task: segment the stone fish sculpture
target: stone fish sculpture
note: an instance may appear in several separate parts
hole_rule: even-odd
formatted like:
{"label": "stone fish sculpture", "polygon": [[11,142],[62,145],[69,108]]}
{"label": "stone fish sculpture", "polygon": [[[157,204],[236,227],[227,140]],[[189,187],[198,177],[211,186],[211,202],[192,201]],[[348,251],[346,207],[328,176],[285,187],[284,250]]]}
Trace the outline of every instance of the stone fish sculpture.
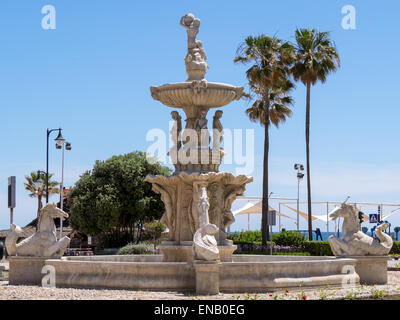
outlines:
{"label": "stone fish sculpture", "polygon": [[57,241],[56,232],[56,228],[54,223],[54,219],[59,218],[64,219],[68,218],[68,214],[60,209],[53,203],[46,204],[40,211],[38,222],[38,228],[37,232],[19,243],[16,242],[20,236],[22,229],[14,224],[11,225],[11,229],[6,238],[5,243],[7,251],[10,256],[19,256],[42,257],[60,258],[64,253],[70,242],[70,238],[66,237],[66,236]]}
{"label": "stone fish sculpture", "polygon": [[199,229],[195,232],[193,240],[193,247],[194,259],[197,260],[215,261],[219,260],[219,251],[216,240],[214,236],[218,231],[218,227],[214,224],[210,224],[209,221],[208,210],[210,206],[208,200],[206,187],[202,187],[201,194],[199,201],[198,207],[199,223]]}
{"label": "stone fish sculpture", "polygon": [[377,239],[372,238],[360,230],[359,211],[355,206],[343,203],[341,206],[336,208],[330,213],[330,217],[336,219],[340,217],[343,218],[342,231],[342,239],[337,239],[333,236],[329,237],[328,241],[335,256],[374,256],[387,255],[390,251],[393,244],[392,238],[383,231],[388,228],[389,224],[386,222],[382,222],[376,227],[375,232]]}

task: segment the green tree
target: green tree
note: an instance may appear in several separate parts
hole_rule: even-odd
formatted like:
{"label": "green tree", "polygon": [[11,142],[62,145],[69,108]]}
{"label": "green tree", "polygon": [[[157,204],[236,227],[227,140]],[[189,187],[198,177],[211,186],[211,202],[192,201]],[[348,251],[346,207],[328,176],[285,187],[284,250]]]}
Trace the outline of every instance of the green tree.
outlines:
{"label": "green tree", "polygon": [[[33,198],[37,198],[38,201],[37,218],[39,217],[39,212],[42,207],[42,198],[46,198],[46,180],[47,182],[46,174],[42,173],[38,173],[37,171],[32,171],[30,174],[25,176],[26,181],[24,184],[25,190],[30,191],[29,196]],[[56,181],[52,181],[53,174],[49,174],[49,195],[54,194],[58,194],[60,190],[56,187],[60,184]],[[43,183],[39,185],[35,182],[41,179]]]}
{"label": "green tree", "polygon": [[398,234],[400,231],[400,227],[396,227],[395,226],[394,231],[396,235],[396,242],[398,239]]}
{"label": "green tree", "polygon": [[166,228],[161,222],[157,221],[150,221],[152,222],[148,222],[144,223],[144,228],[147,233],[151,236],[153,240],[154,250],[156,249],[157,241],[161,236],[162,234],[162,232],[164,232]]}
{"label": "green tree", "polygon": [[278,127],[279,122],[284,121],[291,113],[289,106],[292,101],[288,93],[293,88],[293,84],[289,81],[289,68],[294,58],[294,51],[293,46],[289,43],[267,35],[263,35],[254,37],[250,36],[238,47],[237,56],[234,60],[235,63],[251,64],[250,68],[246,71],[246,76],[248,80],[251,93],[257,97],[251,108],[247,109],[246,112],[252,121],[260,122],[264,127],[264,149],[263,172],[262,216],[261,231],[262,229],[262,243],[266,244],[269,236],[268,227],[268,165],[269,143],[269,126],[271,122]]}
{"label": "green tree", "polygon": [[87,234],[97,235],[103,232],[116,232],[129,231],[133,239],[135,227],[141,233],[144,221],[159,219],[164,211],[164,206],[159,195],[151,191],[151,184],[143,180],[149,174],[169,175],[170,171],[167,167],[163,167],[158,162],[150,163],[143,152],[136,151],[131,153],[112,157],[105,161],[96,161],[93,169],[84,173],[68,194],[71,214],[70,221],[72,228]]}
{"label": "green tree", "polygon": [[311,196],[310,159],[310,145],[309,141],[310,135],[310,96],[311,86],[315,85],[319,80],[323,84],[326,80],[328,75],[336,70],[340,65],[340,60],[334,44],[329,37],[329,32],[319,32],[314,29],[297,29],[295,33],[296,42],[295,44],[296,60],[291,70],[291,72],[295,81],[301,81],[306,87],[306,122],[305,126],[306,148],[306,161],[307,183],[308,219],[308,228],[309,240],[312,240],[312,219]]}

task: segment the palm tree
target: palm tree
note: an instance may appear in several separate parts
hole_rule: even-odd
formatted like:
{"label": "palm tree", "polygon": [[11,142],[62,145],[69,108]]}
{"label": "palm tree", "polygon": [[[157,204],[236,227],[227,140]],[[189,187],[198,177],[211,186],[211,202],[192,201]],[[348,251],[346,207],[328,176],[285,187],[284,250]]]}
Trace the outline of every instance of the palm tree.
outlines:
{"label": "palm tree", "polygon": [[265,127],[263,171],[262,219],[261,227],[262,231],[262,243],[266,244],[269,236],[268,227],[268,165],[269,143],[269,126],[271,122],[277,126],[279,122],[284,121],[291,112],[288,106],[292,103],[291,98],[286,94],[294,87],[288,78],[289,74],[289,67],[295,57],[293,47],[287,42],[283,42],[277,38],[266,35],[263,35],[254,37],[250,36],[238,47],[237,56],[234,60],[235,63],[252,64],[246,72],[250,90],[257,97],[251,108],[245,110],[251,120],[259,122]]}
{"label": "palm tree", "polygon": [[394,231],[396,235],[396,242],[398,239],[398,234],[400,231],[400,227],[396,227],[395,226]]}
{"label": "palm tree", "polygon": [[[46,196],[46,175],[43,173],[39,173],[32,171],[30,175],[26,175],[25,178],[27,182],[24,183],[25,189],[30,192],[29,196],[33,198],[38,198],[38,202],[37,219],[39,216],[39,212],[42,207],[42,198]],[[53,174],[49,174],[49,185],[48,189],[50,194],[58,194],[60,190],[56,187],[60,184],[55,181],[51,181]],[[44,182],[39,186],[36,182],[40,179]]]}
{"label": "palm tree", "polygon": [[340,65],[340,59],[334,44],[329,37],[329,32],[319,32],[314,29],[297,29],[295,35],[296,41],[295,46],[296,60],[291,70],[291,72],[295,81],[300,81],[305,85],[307,90],[306,103],[306,122],[305,126],[306,146],[306,159],[307,181],[308,219],[308,228],[309,240],[312,240],[312,222],[311,195],[310,162],[309,156],[310,152],[309,144],[310,130],[310,94],[311,86],[319,82],[324,83],[328,75],[336,70]]}

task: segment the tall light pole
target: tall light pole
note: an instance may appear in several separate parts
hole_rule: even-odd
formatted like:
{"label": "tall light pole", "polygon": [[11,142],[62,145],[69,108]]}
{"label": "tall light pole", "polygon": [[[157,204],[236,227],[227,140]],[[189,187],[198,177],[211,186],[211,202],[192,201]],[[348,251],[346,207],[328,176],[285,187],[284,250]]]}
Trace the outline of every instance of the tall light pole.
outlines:
{"label": "tall light pole", "polygon": [[[61,137],[63,139],[56,139],[56,148],[58,149],[62,149],[62,171],[60,187],[60,209],[63,210],[63,202],[64,196],[63,198],[64,190],[64,186],[63,182],[64,176],[64,150],[71,150],[71,143],[65,141],[65,139]],[[64,219],[60,218],[60,239],[62,238],[63,230],[63,220]],[[62,133],[58,134],[61,135],[61,134]]]}
{"label": "tall light pole", "polygon": [[57,138],[55,139],[57,143],[61,143],[66,140],[62,137],[61,133],[62,129],[60,128],[56,129],[50,129],[52,130],[47,129],[47,142],[46,161],[46,204],[48,203],[49,195],[48,191],[49,179],[49,138],[50,134],[54,131],[59,131]]}
{"label": "tall light pole", "polygon": [[301,172],[304,171],[304,166],[301,164],[295,164],[294,167],[295,170],[297,170],[297,177],[298,181],[297,190],[297,231],[299,231],[299,191],[300,181],[304,176],[305,175]]}

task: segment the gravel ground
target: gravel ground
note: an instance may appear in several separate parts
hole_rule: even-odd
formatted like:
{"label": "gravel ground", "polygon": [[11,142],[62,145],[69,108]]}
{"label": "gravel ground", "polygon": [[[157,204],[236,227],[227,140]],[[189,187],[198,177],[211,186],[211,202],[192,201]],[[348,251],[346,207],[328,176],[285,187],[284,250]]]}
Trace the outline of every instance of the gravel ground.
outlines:
{"label": "gravel ground", "polygon": [[400,272],[396,271],[388,271],[388,285],[364,286],[360,286],[356,288],[343,289],[339,288],[324,288],[303,290],[299,289],[286,291],[245,294],[231,294],[225,293],[214,296],[197,296],[192,292],[165,292],[122,290],[100,290],[78,289],[56,288],[44,288],[36,286],[11,286],[5,281],[0,282],[0,300],[200,300],[207,299],[230,300],[275,300],[295,300],[348,299],[393,299],[400,300]]}

